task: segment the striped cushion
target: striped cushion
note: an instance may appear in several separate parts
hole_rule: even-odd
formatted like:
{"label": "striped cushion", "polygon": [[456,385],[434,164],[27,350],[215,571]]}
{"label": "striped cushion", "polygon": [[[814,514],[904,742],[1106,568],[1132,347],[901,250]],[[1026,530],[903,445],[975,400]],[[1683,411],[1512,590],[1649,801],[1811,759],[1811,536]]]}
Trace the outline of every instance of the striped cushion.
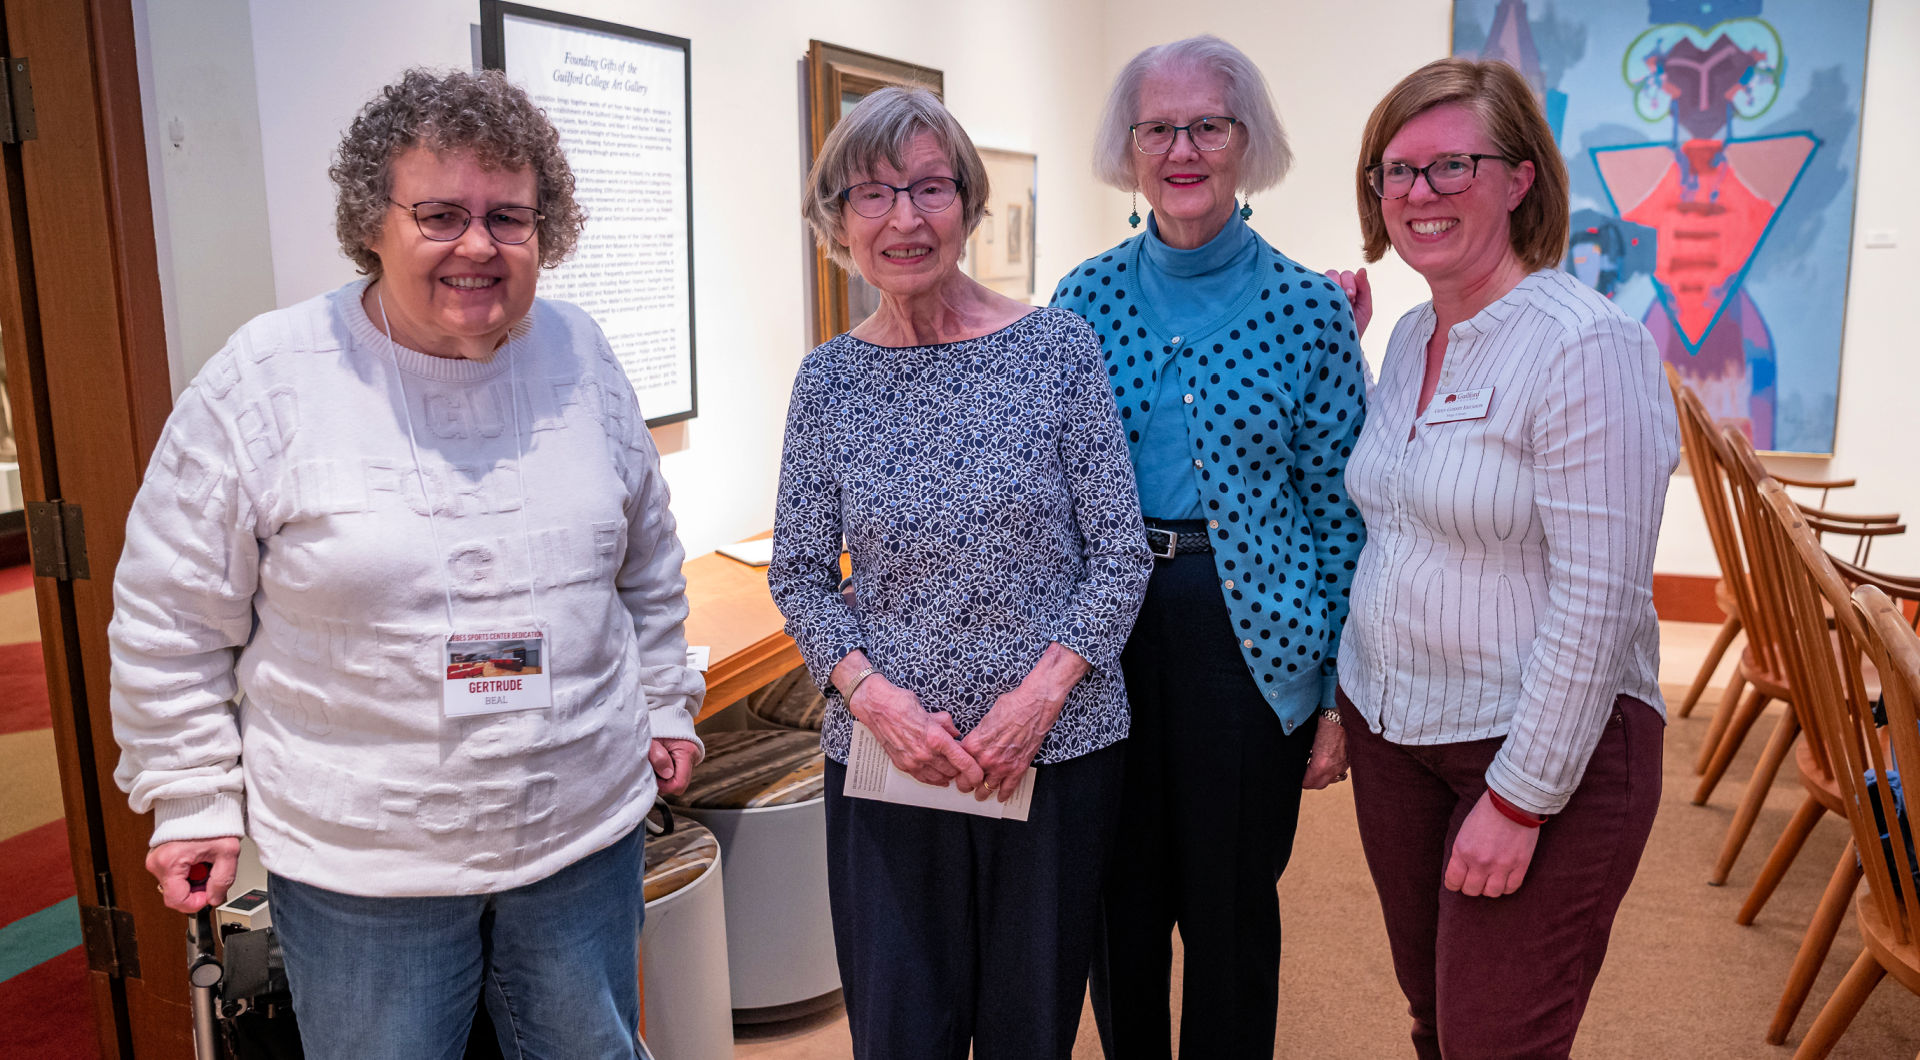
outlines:
{"label": "striped cushion", "polygon": [[680,816],[673,833],[661,836],[647,835],[645,845],[644,900],[650,902],[673,893],[697,880],[720,856],[720,848],[712,832],[695,821]]}
{"label": "striped cushion", "polygon": [[707,752],[685,794],[666,797],[672,805],[710,809],[739,809],[797,804],[824,796],[824,758],[817,735],[806,732],[772,730],[716,732],[703,738]]}
{"label": "striped cushion", "polygon": [[796,668],[750,694],[746,701],[747,710],[759,718],[779,727],[797,730],[820,731],[826,706],[824,697],[803,666]]}

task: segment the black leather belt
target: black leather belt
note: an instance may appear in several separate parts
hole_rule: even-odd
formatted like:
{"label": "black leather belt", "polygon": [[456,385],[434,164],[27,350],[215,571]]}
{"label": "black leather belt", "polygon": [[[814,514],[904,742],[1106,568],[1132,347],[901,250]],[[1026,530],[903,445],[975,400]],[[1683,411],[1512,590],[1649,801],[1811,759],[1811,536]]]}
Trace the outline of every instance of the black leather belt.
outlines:
{"label": "black leather belt", "polygon": [[1156,558],[1170,559],[1179,554],[1208,553],[1213,551],[1208,531],[1196,521],[1188,524],[1154,525],[1151,521],[1145,527],[1149,549]]}

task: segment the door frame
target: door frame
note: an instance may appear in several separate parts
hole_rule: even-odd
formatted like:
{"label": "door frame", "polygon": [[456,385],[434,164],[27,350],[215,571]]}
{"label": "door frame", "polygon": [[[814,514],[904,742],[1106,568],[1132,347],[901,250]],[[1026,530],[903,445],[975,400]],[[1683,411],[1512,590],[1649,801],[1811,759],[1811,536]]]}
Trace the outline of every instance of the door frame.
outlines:
{"label": "door frame", "polygon": [[112,613],[112,584],[128,511],[172,404],[136,56],[133,0],[0,0],[0,54],[30,60],[37,138],[0,147],[0,333],[20,444],[22,489],[29,502],[56,501],[82,510],[88,575],[68,580],[34,578],[75,885],[88,940],[91,1000],[100,1055],[105,1058],[191,1058],[192,1051],[182,916],[164,908],[143,867],[152,820],[133,813],[111,779],[119,752],[112,738],[106,627]]}

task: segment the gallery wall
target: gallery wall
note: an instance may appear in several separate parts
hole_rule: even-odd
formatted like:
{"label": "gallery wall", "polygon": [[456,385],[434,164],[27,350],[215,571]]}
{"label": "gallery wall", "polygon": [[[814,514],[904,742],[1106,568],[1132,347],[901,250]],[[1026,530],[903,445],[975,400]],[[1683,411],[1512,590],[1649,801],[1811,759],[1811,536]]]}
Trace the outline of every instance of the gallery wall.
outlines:
{"label": "gallery wall", "polygon": [[[1043,286],[1084,256],[1120,240],[1125,222],[1097,205],[1104,194],[1087,173],[1091,128],[1100,97],[1099,4],[1092,0],[982,0],[932,20],[922,11],[876,0],[794,3],[779,0],[701,4],[614,0],[543,0],[540,6],[691,39],[698,418],[656,431],[686,546],[694,554],[771,526],[781,432],[793,371],[808,347],[810,312],[805,276],[812,256],[797,210],[804,159],[800,62],[811,37],[943,70],[949,105],[979,145],[1037,154],[1037,268]],[[335,287],[354,276],[333,238],[328,159],[341,130],[364,100],[409,65],[471,66],[477,0],[340,0],[318,5],[266,0],[154,0],[146,5],[148,90],[156,211],[167,215],[168,311],[178,390],[245,318]],[[243,217],[248,231],[227,236],[227,254],[203,254],[195,240],[212,217]],[[170,145],[165,129],[177,120],[189,132],[182,148]],[[219,128],[221,142],[201,144],[201,128]]]}
{"label": "gallery wall", "polygon": [[[769,526],[787,387],[808,339],[807,258],[795,197],[804,155],[799,61],[812,37],[944,70],[950,104],[979,144],[1039,155],[1037,266],[1040,289],[1082,257],[1126,237],[1127,197],[1095,184],[1086,170],[1092,125],[1111,75],[1139,48],[1185,33],[1216,32],[1246,49],[1269,76],[1298,161],[1284,185],[1253,199],[1255,228],[1312,268],[1359,264],[1352,168],[1366,114],[1396,78],[1449,48],[1449,0],[1346,0],[1342,3],[1188,0],[1176,10],[1145,0],[985,0],[939,13],[869,0],[743,0],[717,5],[625,0],[546,0],[543,6],[691,38],[693,59],[694,208],[700,417],[657,431],[687,546],[695,553]],[[332,238],[326,156],[359,102],[409,64],[471,65],[476,0],[342,0],[322,5],[263,0],[148,0],[141,58],[176,389],[246,316],[335,287],[353,275]],[[1878,3],[1871,36],[1836,456],[1777,462],[1790,474],[1856,476],[1863,484],[1836,507],[1920,513],[1920,479],[1905,424],[1920,376],[1898,307],[1920,286],[1911,225],[1893,249],[1863,249],[1866,230],[1895,228],[1907,174],[1920,172],[1920,146],[1904,130],[1905,91],[1894,64],[1920,50],[1920,5]],[[1689,481],[1675,480],[1657,566],[1664,573],[1713,573],[1714,564]],[[1376,365],[1392,320],[1424,297],[1423,283],[1391,257],[1373,267],[1380,322],[1365,345]],[[1892,541],[1876,548],[1877,563],[1920,570],[1920,541]]]}

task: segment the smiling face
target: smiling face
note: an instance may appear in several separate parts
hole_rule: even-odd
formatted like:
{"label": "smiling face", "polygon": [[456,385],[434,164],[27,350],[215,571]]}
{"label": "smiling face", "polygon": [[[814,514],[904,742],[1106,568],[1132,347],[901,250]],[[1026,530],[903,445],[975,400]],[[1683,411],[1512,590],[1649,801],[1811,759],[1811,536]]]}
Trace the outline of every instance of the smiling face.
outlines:
{"label": "smiling face", "polygon": [[[1228,147],[1215,151],[1197,151],[1188,133],[1177,133],[1172,147],[1165,154],[1149,155],[1134,149],[1132,157],[1136,183],[1153,208],[1162,239],[1174,247],[1198,247],[1218,233],[1232,214],[1242,161],[1247,148],[1246,127],[1235,126]],[[1140,85],[1134,121],[1164,121],[1184,126],[1207,116],[1237,117],[1227,108],[1225,83],[1218,75],[1204,71],[1160,70],[1148,75]]]}
{"label": "smiling face", "polygon": [[[914,206],[910,194],[898,194],[888,212],[876,218],[863,217],[842,202],[843,242],[862,278],[890,296],[906,299],[933,291],[956,274],[967,239],[964,198],[970,191],[964,188],[950,206],[937,213],[924,213]],[[849,183],[876,181],[902,188],[926,177],[957,177],[938,139],[928,132],[914,138],[903,153],[902,168],[896,169],[883,158],[869,171],[855,173]]]}
{"label": "smiling face", "polygon": [[439,202],[463,205],[473,216],[463,235],[445,243],[424,238],[408,208],[391,204],[380,234],[368,247],[380,258],[381,275],[369,293],[377,291],[378,303],[368,301],[369,314],[378,325],[382,305],[397,343],[430,355],[484,359],[504,341],[510,329],[530,310],[535,293],[540,257],[537,235],[518,246],[495,242],[483,221],[489,209],[537,206],[536,178],[531,170],[485,169],[467,155],[442,156],[415,146],[393,160],[391,198],[395,203]]}
{"label": "smiling face", "polygon": [[[1469,284],[1497,271],[1520,266],[1510,240],[1510,214],[1531,188],[1534,171],[1531,161],[1510,164],[1494,159],[1480,160],[1472,186],[1452,196],[1435,194],[1425,177],[1417,178],[1407,196],[1381,202],[1387,234],[1396,252],[1432,285]],[[1404,125],[1382,151],[1382,160],[1423,168],[1441,155],[1500,154],[1472,111],[1458,103],[1445,103],[1422,112]]]}

